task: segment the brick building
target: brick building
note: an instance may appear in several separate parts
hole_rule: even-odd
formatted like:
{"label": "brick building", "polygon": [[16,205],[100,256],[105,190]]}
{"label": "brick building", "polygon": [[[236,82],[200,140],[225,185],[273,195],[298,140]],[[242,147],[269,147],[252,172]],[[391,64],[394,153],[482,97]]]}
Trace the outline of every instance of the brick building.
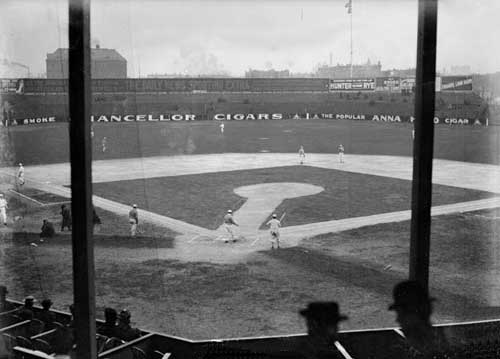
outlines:
{"label": "brick building", "polygon": [[[91,77],[96,79],[111,78],[127,78],[127,60],[114,49],[101,48],[99,46],[91,49]],[[68,78],[68,49],[58,48],[55,52],[47,54],[46,63],[46,68],[47,78]]]}

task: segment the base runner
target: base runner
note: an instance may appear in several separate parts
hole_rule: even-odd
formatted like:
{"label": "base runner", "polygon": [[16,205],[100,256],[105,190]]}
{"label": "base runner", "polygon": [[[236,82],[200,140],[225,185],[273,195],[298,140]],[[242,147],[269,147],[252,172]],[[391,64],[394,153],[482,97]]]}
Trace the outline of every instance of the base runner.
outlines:
{"label": "base runner", "polygon": [[[232,210],[228,210],[226,215],[224,217],[224,226],[229,235],[232,242],[236,242],[236,239],[234,231],[234,226],[239,226],[235,221],[232,214]],[[228,243],[228,240],[225,240],[225,243]]]}
{"label": "base runner", "polygon": [[280,248],[280,244],[279,242],[280,238],[280,234],[279,229],[281,226],[281,221],[277,219],[277,215],[273,213],[272,218],[272,219],[268,221],[266,225],[270,226],[270,231],[272,247],[271,249],[275,249],[274,248],[275,241],[278,249]]}

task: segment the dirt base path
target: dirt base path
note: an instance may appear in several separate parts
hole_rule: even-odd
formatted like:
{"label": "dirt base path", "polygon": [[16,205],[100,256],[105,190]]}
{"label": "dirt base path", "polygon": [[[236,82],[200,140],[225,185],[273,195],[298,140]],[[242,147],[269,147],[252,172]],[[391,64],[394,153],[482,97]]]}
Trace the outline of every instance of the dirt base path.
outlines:
{"label": "dirt base path", "polygon": [[[176,248],[164,252],[163,257],[190,260],[212,260],[218,262],[233,261],[248,253],[269,248],[268,235],[267,231],[257,231],[258,227],[279,203],[279,199],[289,198],[281,194],[276,197],[267,197],[271,193],[287,192],[287,196],[309,195],[311,191],[320,191],[320,187],[306,189],[305,184],[295,184],[289,188],[286,183],[279,183],[277,188],[268,187],[240,188],[238,194],[250,199],[234,216],[243,224],[244,239],[229,248],[222,243],[215,243],[214,239],[221,236],[221,230],[213,231],[154,213],[141,210],[141,219],[173,229],[181,234],[176,240]],[[134,179],[275,167],[276,162],[283,166],[299,166],[298,154],[282,153],[237,154],[226,154],[167,156],[144,158],[97,161],[93,162],[93,182],[104,182]],[[345,163],[339,163],[336,155],[328,154],[308,154],[305,165],[338,170],[410,180],[412,176],[412,158],[406,157],[367,155],[345,155]],[[462,188],[486,191],[500,194],[500,166],[435,159],[434,164],[433,183]],[[411,211],[399,211],[368,216],[313,223],[297,226],[286,227],[282,229],[283,246],[295,246],[304,238],[377,224],[409,220]],[[26,185],[59,195],[70,196],[69,181],[70,168],[68,163],[40,166],[29,166],[25,168]],[[500,197],[433,207],[432,215],[438,215],[500,207]],[[128,214],[129,206],[100,197],[94,196],[94,205],[124,216]],[[16,168],[1,168],[0,174],[15,176]],[[261,198],[254,197],[255,193],[261,191]]]}

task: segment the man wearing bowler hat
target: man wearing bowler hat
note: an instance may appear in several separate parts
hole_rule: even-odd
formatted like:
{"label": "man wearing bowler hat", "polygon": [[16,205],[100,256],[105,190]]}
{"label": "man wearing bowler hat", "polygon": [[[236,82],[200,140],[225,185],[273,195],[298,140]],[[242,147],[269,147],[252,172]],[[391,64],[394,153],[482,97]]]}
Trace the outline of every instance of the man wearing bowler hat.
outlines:
{"label": "man wearing bowler hat", "polygon": [[336,353],[335,342],[337,338],[338,326],[340,322],[348,319],[348,317],[339,313],[339,305],[335,302],[312,302],[304,309],[299,312],[306,320],[308,335],[307,341],[301,350],[303,355],[308,358],[334,358]]}
{"label": "man wearing bowler hat", "polygon": [[404,281],[396,285],[393,290],[393,296],[394,302],[387,308],[396,312],[396,321],[400,324],[408,345],[412,348],[426,357],[438,353],[446,352],[448,348],[448,343],[442,331],[432,327],[430,319],[433,310],[432,303],[435,299],[429,296],[428,291],[416,281]]}

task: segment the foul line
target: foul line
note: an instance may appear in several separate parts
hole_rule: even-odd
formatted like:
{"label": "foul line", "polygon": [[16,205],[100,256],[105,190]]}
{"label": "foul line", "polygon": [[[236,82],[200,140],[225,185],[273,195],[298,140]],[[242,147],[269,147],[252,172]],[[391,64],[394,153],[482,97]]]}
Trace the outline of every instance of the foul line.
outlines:
{"label": "foul line", "polygon": [[44,203],[38,201],[34,199],[19,192],[12,189],[9,189],[10,192],[12,192],[21,197],[34,202],[41,206],[44,206]]}

